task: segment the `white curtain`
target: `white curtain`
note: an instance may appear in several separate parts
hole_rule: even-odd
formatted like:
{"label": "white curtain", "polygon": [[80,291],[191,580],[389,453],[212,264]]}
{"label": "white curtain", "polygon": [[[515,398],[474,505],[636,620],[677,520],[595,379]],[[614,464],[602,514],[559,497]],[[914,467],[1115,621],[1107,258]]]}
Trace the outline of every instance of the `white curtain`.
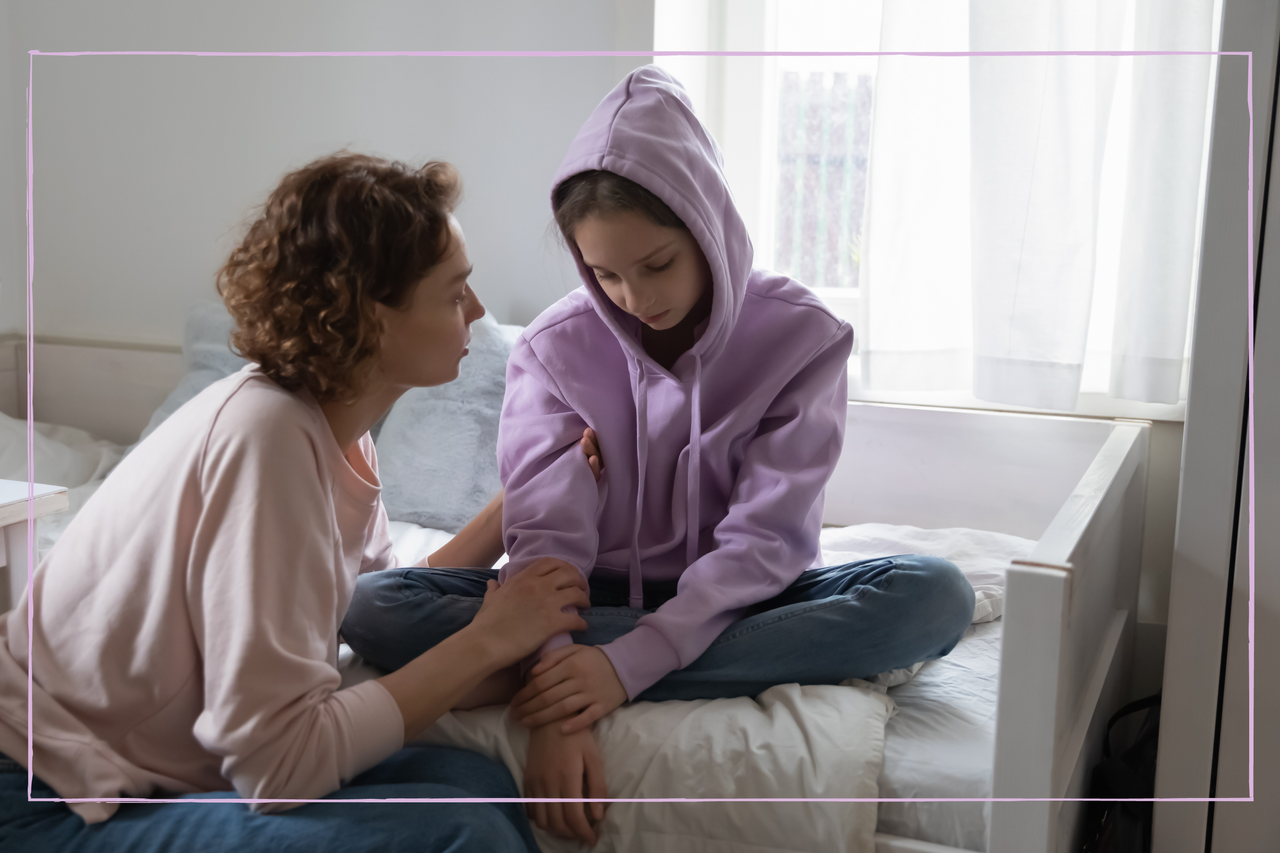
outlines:
{"label": "white curtain", "polygon": [[[970,387],[972,372],[970,261],[968,62],[964,57],[880,56],[876,76],[861,257],[858,336],[862,383],[865,387],[914,391],[935,391]],[[950,0],[885,0],[882,6],[880,51],[966,51],[968,41],[967,4]]]}
{"label": "white curtain", "polygon": [[[1179,398],[1191,292],[1204,133],[1205,113],[1192,107],[1206,103],[1211,68],[1207,56],[1148,56],[1136,61],[1124,226],[1112,353],[1111,396],[1152,402],[1175,403]],[[1135,50],[1210,50],[1214,3],[1204,0],[1136,0]]]}
{"label": "white curtain", "polygon": [[[1128,167],[1115,307],[1093,311],[1101,181],[1119,65],[1117,57],[1044,56],[939,58],[884,57],[880,60],[874,101],[859,317],[861,381],[865,388],[897,391],[968,390],[981,400],[1072,411],[1077,404],[1091,316],[1113,316],[1111,395],[1155,402],[1178,402],[1193,267],[1209,64],[1208,57],[1135,58],[1128,152],[1121,152]],[[1117,0],[883,0],[881,50],[1059,51],[1121,49],[1126,14],[1135,14],[1134,45],[1139,50],[1210,49],[1213,0],[1135,0],[1137,9]]]}

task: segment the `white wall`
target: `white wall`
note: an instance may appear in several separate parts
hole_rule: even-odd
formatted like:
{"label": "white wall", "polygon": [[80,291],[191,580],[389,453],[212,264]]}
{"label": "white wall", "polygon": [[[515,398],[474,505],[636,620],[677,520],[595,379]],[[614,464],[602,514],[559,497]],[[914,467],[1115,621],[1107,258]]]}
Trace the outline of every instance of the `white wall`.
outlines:
{"label": "white wall", "polygon": [[[34,305],[36,335],[179,345],[183,321],[192,302],[215,297],[213,278],[251,209],[263,200],[284,172],[343,146],[418,163],[431,158],[453,161],[464,178],[464,200],[458,212],[476,268],[473,284],[499,321],[526,323],[579,282],[550,232],[549,183],[570,141],[593,107],[640,58],[323,58],[35,57],[34,96],[36,266]],[[362,50],[575,50],[652,49],[652,0],[594,0],[381,2],[223,0],[199,5],[135,0],[105,4],[84,0],[24,0],[0,6],[9,51],[0,71],[3,167],[0,171],[0,332],[21,332],[24,322],[24,129],[27,50],[192,50],[247,51]]]}
{"label": "white wall", "polygon": [[12,3],[0,2],[0,74],[0,333],[10,330],[14,322],[20,323],[23,309],[21,299],[25,278],[25,149],[24,145],[26,72],[25,59],[13,21]]}

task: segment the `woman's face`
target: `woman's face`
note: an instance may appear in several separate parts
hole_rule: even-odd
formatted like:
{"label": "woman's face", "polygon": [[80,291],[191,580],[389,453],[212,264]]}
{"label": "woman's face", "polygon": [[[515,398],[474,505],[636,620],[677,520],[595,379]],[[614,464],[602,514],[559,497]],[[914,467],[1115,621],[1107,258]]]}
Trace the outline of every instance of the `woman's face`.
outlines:
{"label": "woman's face", "polygon": [[575,227],[574,238],[585,263],[593,272],[603,291],[613,303],[655,330],[669,329],[682,321],[696,305],[711,282],[711,273],[704,254],[690,232],[658,225],[639,214],[630,211],[586,218]]}
{"label": "woman's face", "polygon": [[467,282],[472,269],[467,253],[463,233],[455,218],[450,217],[450,246],[445,256],[413,287],[408,302],[401,308],[393,308],[377,303],[374,314],[382,321],[383,329],[378,360],[381,377],[393,386],[404,388],[442,385],[457,378],[462,357],[466,355],[470,338],[469,325],[484,316],[485,310]]}

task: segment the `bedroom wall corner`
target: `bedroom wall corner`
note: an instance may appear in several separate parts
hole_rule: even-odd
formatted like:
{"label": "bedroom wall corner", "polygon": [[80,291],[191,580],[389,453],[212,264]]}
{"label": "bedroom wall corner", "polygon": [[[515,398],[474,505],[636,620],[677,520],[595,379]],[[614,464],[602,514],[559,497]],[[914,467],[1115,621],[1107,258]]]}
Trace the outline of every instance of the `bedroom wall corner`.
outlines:
{"label": "bedroom wall corner", "polygon": [[0,3],[0,49],[4,50],[0,63],[0,334],[23,332],[25,311],[25,130],[26,126],[25,95],[27,76],[27,47],[21,34],[20,13],[15,3]]}
{"label": "bedroom wall corner", "polygon": [[20,390],[26,384],[20,381],[19,366],[22,361],[20,357],[20,349],[24,339],[20,336],[0,333],[0,414],[17,419],[25,417],[25,407]]}

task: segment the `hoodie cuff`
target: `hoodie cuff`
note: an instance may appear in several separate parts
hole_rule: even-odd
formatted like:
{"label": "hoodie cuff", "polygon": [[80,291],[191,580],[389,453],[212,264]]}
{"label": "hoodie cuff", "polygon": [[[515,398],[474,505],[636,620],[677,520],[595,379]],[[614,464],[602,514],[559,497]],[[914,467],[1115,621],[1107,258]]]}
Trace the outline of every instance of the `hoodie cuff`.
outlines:
{"label": "hoodie cuff", "polygon": [[629,701],[634,701],[636,697],[672,671],[681,668],[678,652],[662,633],[650,625],[639,624],[631,631],[616,640],[599,647],[610,660],[627,694]]}

